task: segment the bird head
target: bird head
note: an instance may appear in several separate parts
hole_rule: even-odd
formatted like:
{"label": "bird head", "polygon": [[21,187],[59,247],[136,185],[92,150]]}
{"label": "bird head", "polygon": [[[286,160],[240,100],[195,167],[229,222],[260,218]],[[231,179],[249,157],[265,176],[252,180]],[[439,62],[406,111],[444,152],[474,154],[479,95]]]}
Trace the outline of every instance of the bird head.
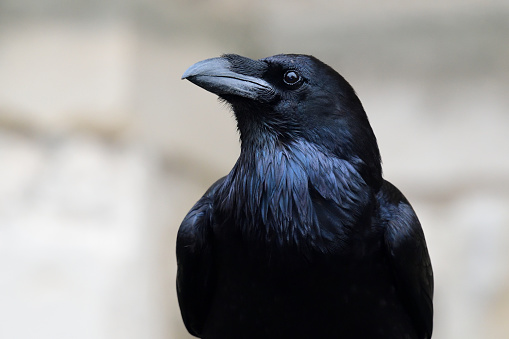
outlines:
{"label": "bird head", "polygon": [[325,153],[349,161],[357,167],[365,180],[380,182],[381,178],[380,156],[376,140],[362,105],[355,92],[348,82],[333,69],[313,56],[294,54],[283,54],[256,60],[233,54],[227,54],[220,57],[200,61],[186,70],[182,77],[215,94],[230,104],[234,112],[241,138],[242,152],[250,152],[254,149],[279,146],[284,147],[300,140],[312,143]]}

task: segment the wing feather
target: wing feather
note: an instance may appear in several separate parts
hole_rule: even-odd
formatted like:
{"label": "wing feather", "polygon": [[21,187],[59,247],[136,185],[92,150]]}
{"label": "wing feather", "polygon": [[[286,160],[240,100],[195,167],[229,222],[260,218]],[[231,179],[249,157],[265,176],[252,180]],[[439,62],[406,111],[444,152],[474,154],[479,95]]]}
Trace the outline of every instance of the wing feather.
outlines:
{"label": "wing feather", "polygon": [[434,287],[432,267],[426,244],[424,234],[419,221],[410,204],[397,188],[385,180],[379,198],[383,220],[386,226],[385,233],[385,244],[396,283],[398,292],[413,321],[420,338],[425,339],[431,338],[433,323],[433,293]]}
{"label": "wing feather", "polygon": [[212,232],[213,200],[214,193],[224,180],[223,178],[212,185],[204,195],[192,208],[183,221],[178,231],[176,251],[177,259],[177,292],[180,309],[185,326],[192,335],[200,336],[210,307],[214,279],[213,244]]}

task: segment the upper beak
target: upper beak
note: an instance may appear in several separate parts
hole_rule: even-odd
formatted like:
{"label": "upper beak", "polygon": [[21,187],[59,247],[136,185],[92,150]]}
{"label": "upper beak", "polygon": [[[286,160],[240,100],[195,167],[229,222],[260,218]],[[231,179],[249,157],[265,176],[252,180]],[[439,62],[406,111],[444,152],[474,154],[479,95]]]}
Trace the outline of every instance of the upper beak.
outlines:
{"label": "upper beak", "polygon": [[198,62],[187,69],[182,76],[182,79],[186,79],[203,88],[220,96],[227,95],[231,95],[238,96],[255,100],[263,101],[274,94],[274,89],[270,84],[261,78],[262,71],[268,66],[262,61],[253,60],[236,55],[228,55],[221,57],[208,59]]}

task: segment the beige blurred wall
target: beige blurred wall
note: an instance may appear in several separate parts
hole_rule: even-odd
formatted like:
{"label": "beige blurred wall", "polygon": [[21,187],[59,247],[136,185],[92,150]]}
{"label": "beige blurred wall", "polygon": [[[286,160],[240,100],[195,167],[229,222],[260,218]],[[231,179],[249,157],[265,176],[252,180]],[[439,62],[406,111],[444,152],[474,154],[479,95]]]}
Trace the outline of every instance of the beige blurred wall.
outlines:
{"label": "beige blurred wall", "polygon": [[506,338],[509,333],[509,208],[509,39],[509,5],[508,1],[453,0],[413,3],[398,1],[268,1],[124,1],[0,0],[0,338],[188,338],[180,318],[175,291],[175,238],[179,223],[193,204],[213,181],[228,172],[239,154],[238,138],[231,112],[211,94],[179,79],[186,68],[197,61],[229,52],[257,58],[285,52],[313,54],[341,72],[357,90],[379,140],[386,178],[401,188],[412,203],[423,225],[435,271],[435,339]]}

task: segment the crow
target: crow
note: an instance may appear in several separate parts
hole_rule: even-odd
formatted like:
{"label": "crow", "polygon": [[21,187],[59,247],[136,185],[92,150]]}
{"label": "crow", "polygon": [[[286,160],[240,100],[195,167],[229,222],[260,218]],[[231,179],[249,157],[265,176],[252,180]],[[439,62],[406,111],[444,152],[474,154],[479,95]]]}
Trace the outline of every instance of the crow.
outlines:
{"label": "crow", "polygon": [[309,55],[281,54],[255,61],[232,53],[198,62],[186,70],[182,77],[217,95],[232,108],[240,134],[241,152],[231,172],[213,184],[184,218],[177,235],[177,294],[183,321],[190,334],[203,338],[360,338],[423,339],[431,337],[433,322],[433,273],[423,231],[414,210],[400,191],[382,177],[381,160],[377,142],[361,102],[348,82],[328,65]]}

